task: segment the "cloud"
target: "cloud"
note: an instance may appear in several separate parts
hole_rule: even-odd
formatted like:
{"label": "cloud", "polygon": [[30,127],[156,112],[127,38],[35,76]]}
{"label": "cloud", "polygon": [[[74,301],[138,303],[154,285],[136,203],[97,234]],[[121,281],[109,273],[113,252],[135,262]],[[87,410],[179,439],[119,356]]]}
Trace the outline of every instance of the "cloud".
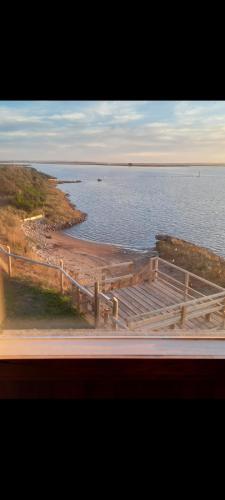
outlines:
{"label": "cloud", "polygon": [[119,157],[136,160],[143,158],[146,161],[166,160],[166,156],[173,160],[194,161],[198,161],[216,158],[225,158],[225,102],[198,102],[184,101],[180,102],[106,101],[90,101],[52,102],[32,102],[0,104],[0,159],[8,159],[2,156],[7,155],[12,159],[27,158],[31,153],[33,158],[40,159],[49,159],[72,160],[76,159],[103,161],[119,161]]}
{"label": "cloud", "polygon": [[71,113],[57,114],[51,115],[50,114],[49,119],[54,120],[64,120],[73,121],[80,120],[86,117],[85,113],[78,112],[75,112]]}
{"label": "cloud", "polygon": [[35,131],[29,131],[17,130],[15,131],[0,131],[0,137],[44,137],[51,137],[58,136],[58,134],[57,132],[45,131],[39,131],[41,132]]}
{"label": "cloud", "polygon": [[0,123],[40,123],[42,120],[40,116],[36,115],[32,115],[26,112],[10,109],[6,107],[0,107]]}

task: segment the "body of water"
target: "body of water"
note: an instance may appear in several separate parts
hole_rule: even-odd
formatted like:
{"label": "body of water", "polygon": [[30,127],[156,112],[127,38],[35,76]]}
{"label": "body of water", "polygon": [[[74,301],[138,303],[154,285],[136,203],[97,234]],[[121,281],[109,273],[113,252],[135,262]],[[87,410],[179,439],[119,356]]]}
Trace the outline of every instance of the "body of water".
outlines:
{"label": "body of water", "polygon": [[[33,164],[35,168],[58,178],[72,180],[82,180],[79,184],[63,184],[59,186],[64,192],[69,193],[71,201],[81,210],[88,214],[87,220],[83,223],[66,230],[66,233],[78,238],[107,243],[112,243],[139,250],[146,249],[155,245],[155,235],[161,233],[173,235],[191,242],[208,248],[220,255],[225,256],[225,167],[154,167],[94,166],[80,166]],[[97,182],[98,178],[102,178],[102,182]]]}

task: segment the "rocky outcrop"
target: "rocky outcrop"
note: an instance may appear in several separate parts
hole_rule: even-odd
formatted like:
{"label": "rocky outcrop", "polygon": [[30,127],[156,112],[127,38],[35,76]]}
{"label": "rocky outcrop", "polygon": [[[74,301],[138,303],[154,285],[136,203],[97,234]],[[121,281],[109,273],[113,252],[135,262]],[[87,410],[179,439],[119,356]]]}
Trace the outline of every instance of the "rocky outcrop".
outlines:
{"label": "rocky outcrop", "polygon": [[215,254],[208,249],[170,235],[160,234],[156,236],[156,249],[158,252],[160,257],[188,270],[225,288],[225,259]]}

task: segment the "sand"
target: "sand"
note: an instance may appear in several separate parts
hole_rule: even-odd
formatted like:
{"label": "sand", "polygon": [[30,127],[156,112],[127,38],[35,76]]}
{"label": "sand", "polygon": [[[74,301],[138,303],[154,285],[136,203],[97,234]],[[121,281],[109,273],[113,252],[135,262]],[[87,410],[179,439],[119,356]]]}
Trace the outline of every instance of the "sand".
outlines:
{"label": "sand", "polygon": [[150,256],[154,254],[152,249],[146,252],[131,250],[115,245],[100,243],[74,238],[66,234],[62,231],[54,231],[41,221],[23,223],[22,227],[26,235],[34,244],[33,249],[36,256],[50,263],[58,264],[62,258],[64,267],[67,271],[79,272],[80,275],[87,276],[94,270],[99,267],[130,261],[134,261],[134,270],[137,271],[146,263]]}
{"label": "sand", "polygon": [[63,259],[64,267],[75,271],[78,270],[82,273],[85,273],[92,269],[103,266],[132,260],[135,264],[135,268],[139,269],[153,253],[151,249],[146,253],[125,249],[119,246],[93,242],[74,238],[69,236],[62,232],[52,232],[47,233],[50,237],[45,237],[45,247],[42,251],[42,256],[48,259],[52,259],[56,260]]}

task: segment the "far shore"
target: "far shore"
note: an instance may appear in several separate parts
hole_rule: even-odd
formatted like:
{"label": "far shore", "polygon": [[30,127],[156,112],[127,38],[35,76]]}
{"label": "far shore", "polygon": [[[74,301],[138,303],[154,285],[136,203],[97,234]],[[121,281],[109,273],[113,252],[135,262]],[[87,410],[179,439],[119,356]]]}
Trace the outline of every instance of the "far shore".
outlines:
{"label": "far shore", "polygon": [[179,162],[173,163],[165,162],[159,163],[161,162],[152,163],[154,162],[143,162],[145,163],[139,162],[104,162],[82,161],[53,161],[55,160],[49,161],[43,160],[39,161],[31,160],[27,161],[23,160],[14,160],[8,161],[0,161],[0,164],[17,164],[25,166],[29,166],[32,164],[46,164],[69,165],[83,165],[117,166],[140,167],[201,167],[218,166],[225,167],[225,162]]}

